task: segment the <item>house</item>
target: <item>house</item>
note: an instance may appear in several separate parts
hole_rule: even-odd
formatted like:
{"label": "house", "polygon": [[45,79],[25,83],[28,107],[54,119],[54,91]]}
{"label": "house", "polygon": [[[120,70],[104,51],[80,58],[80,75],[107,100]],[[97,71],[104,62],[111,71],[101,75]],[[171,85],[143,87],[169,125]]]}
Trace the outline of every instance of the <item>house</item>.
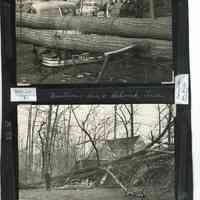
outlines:
{"label": "house", "polygon": [[[137,135],[132,138],[124,138],[108,139],[98,143],[97,147],[100,159],[100,163],[103,164],[104,164],[113,160],[115,160],[128,155],[134,152],[134,151],[138,151],[144,148],[145,144],[145,143],[141,136]],[[75,167],[77,170],[80,169],[95,167],[97,164],[95,151],[94,151],[86,158],[88,159],[84,159],[80,158],[78,161],[76,161]]]}
{"label": "house", "polygon": [[116,138],[118,139],[107,140],[106,143],[110,150],[114,155],[113,156],[117,158],[123,157],[128,155],[133,152],[141,150],[143,148],[144,148],[145,143],[141,136],[137,135],[132,138]]}

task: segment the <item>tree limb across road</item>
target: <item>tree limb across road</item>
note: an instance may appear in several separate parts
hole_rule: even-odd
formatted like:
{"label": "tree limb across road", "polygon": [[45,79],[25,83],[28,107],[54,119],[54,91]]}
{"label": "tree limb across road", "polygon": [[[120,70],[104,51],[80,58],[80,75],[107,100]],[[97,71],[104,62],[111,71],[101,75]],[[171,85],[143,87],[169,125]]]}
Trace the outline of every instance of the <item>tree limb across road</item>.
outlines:
{"label": "tree limb across road", "polygon": [[42,30],[26,28],[22,28],[16,27],[16,40],[23,42],[33,44],[40,46],[44,46],[52,48],[61,49],[65,49],[83,51],[95,52],[99,52],[103,53],[120,49],[126,47],[130,45],[138,45],[138,49],[142,57],[156,58],[160,58],[166,60],[172,61],[172,41],[167,41],[161,40],[138,38],[126,38],[122,37],[114,36],[90,34],[91,35],[85,34],[70,34],[54,30]]}
{"label": "tree limb across road", "polygon": [[36,29],[43,29],[66,30],[77,30],[83,33],[93,33],[105,35],[113,35],[125,37],[140,38],[146,38],[166,40],[172,40],[172,21],[171,17],[159,18],[155,19],[147,18],[106,18],[88,17],[76,16],[54,17],[47,17],[34,14],[30,14],[22,13],[24,14],[16,13],[16,26],[21,27],[26,27]]}

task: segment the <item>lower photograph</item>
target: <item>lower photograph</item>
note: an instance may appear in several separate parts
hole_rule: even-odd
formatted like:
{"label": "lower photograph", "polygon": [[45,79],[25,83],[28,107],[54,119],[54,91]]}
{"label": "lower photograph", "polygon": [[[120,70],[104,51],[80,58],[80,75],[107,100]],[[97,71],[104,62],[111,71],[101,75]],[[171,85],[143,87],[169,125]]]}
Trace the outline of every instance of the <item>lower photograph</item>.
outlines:
{"label": "lower photograph", "polygon": [[18,105],[18,178],[19,200],[56,200],[60,199],[65,200],[175,200],[175,165],[174,122],[176,113],[174,105],[168,104],[120,104],[76,105],[26,105]]}

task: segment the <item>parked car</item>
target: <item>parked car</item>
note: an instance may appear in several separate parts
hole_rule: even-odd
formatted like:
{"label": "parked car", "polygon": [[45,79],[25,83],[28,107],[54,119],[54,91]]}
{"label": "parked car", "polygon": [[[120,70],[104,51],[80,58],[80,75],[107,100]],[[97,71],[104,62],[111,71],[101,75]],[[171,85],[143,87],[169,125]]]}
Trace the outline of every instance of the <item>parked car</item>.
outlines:
{"label": "parked car", "polygon": [[[67,50],[51,49],[47,47],[35,47],[34,45],[34,52],[39,60],[39,61],[43,66],[52,67],[62,67],[66,66],[82,64],[98,62],[102,62],[104,58],[102,57],[104,56],[94,54],[94,55],[87,52],[78,52]],[[76,4],[78,1],[77,2],[67,1],[52,1],[48,2],[34,2],[28,12],[29,13],[50,17],[57,17],[61,16],[72,15],[72,16],[76,15]],[[65,31],[61,30],[57,30],[58,34],[60,31],[61,33],[70,34],[82,34],[77,30],[69,30]],[[88,10],[91,11],[96,11],[96,8],[92,7],[93,8]],[[89,5],[93,5],[95,4],[91,4]]]}
{"label": "parked car", "polygon": [[36,14],[49,17],[55,17],[69,15],[75,15],[76,6],[75,3],[63,1],[49,1],[47,2],[37,2],[33,3],[28,12],[29,13]]}
{"label": "parked car", "polygon": [[94,0],[87,0],[83,2],[83,5],[81,9],[80,7],[80,13],[84,16],[97,16],[97,14],[100,9],[100,5]]}

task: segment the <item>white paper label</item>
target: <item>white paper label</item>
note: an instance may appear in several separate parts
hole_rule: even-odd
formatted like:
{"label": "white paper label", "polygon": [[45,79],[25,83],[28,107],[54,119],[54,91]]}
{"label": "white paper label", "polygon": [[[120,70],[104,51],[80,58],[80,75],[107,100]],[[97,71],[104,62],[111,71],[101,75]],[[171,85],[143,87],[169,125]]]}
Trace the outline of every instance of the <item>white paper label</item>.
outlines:
{"label": "white paper label", "polygon": [[180,74],[175,77],[175,104],[185,104],[185,105],[189,103],[189,75],[187,74]]}
{"label": "white paper label", "polygon": [[37,101],[36,88],[11,88],[10,91],[10,98],[11,102],[35,102]]}

